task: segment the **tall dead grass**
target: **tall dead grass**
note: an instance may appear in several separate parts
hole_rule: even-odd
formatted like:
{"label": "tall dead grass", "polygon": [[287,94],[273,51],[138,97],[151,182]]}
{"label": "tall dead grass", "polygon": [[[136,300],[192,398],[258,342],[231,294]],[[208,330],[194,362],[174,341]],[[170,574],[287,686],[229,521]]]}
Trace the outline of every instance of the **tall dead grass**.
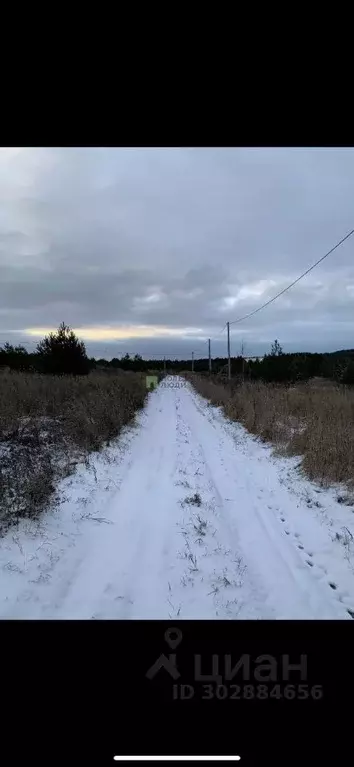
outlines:
{"label": "tall dead grass", "polygon": [[254,382],[236,386],[220,383],[214,378],[196,376],[189,376],[198,392],[215,404],[222,406],[227,416],[232,420],[241,422],[247,430],[272,443],[285,454],[302,456],[302,466],[308,476],[325,484],[332,482],[344,482],[354,486],[354,389],[336,386],[327,388],[313,387],[306,384],[290,387]]}
{"label": "tall dead grass", "polygon": [[93,373],[86,377],[53,377],[11,372],[0,374],[0,529],[6,529],[8,525],[22,517],[36,516],[50,500],[54,502],[55,481],[71,472],[78,461],[85,460],[91,451],[97,450],[117,435],[143,405],[146,397],[144,377],[137,373],[111,376],[104,373]]}

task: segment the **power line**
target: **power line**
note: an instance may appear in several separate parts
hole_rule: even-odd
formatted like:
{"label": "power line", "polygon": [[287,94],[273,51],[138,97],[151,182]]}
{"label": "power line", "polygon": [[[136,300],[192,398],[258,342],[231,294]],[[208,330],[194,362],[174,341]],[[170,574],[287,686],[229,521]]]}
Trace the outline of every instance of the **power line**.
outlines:
{"label": "power line", "polygon": [[226,322],[221,331],[218,332],[214,337],[210,339],[211,341],[218,337],[218,336],[222,334],[227,327],[227,322]]}
{"label": "power line", "polygon": [[314,264],[308,269],[289,285],[275,296],[271,299],[255,310],[244,316],[234,321],[230,322],[230,325],[232,325],[242,321],[252,316],[273,302],[287,291],[297,283],[320,263],[326,258],[337,248],[354,233],[354,228],[330,250]]}

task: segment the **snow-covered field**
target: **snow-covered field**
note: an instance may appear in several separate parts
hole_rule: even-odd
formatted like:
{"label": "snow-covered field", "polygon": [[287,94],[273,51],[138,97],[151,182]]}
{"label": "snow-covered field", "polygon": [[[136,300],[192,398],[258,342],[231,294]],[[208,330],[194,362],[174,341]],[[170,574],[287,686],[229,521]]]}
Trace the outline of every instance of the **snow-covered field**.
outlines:
{"label": "snow-covered field", "polygon": [[325,490],[301,478],[296,467],[299,460],[274,457],[270,448],[248,434],[241,426],[227,421],[219,409],[213,408],[179,378],[180,387],[174,386],[171,378],[149,395],[147,406],[113,446],[91,456],[90,466],[79,466],[75,474],[60,482],[58,489],[63,499],[60,507],[43,515],[39,522],[23,522],[0,539],[0,618],[88,618],[235,619],[328,618],[351,619],[354,615],[354,506],[336,501],[342,488]]}

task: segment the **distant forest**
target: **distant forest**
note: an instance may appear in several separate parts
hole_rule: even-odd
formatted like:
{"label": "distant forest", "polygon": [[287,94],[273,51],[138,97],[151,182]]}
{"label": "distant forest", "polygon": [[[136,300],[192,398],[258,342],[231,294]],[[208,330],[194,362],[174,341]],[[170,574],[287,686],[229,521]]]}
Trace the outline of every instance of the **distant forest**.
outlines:
{"label": "distant forest", "polygon": [[[305,381],[317,376],[345,384],[354,384],[354,349],[336,351],[329,353],[297,353],[287,354],[283,352],[279,344],[275,342],[272,347],[271,352],[259,360],[245,360],[240,356],[231,358],[231,372],[233,377],[243,376],[249,380],[258,380],[280,382],[288,382]],[[168,373],[191,370],[191,359],[181,360],[166,359],[165,363],[161,360],[145,360],[138,354],[132,357],[127,354],[121,358],[114,358],[109,361],[105,359],[86,358],[87,362],[85,373],[96,369],[110,371],[118,370],[143,372],[164,370],[164,364]],[[12,370],[43,373],[48,371],[43,365],[43,356],[40,352],[30,353],[22,346],[13,346],[7,342],[0,350],[0,367],[6,367]],[[212,370],[214,374],[225,375],[227,370],[227,357],[212,358]],[[208,358],[194,360],[194,372],[199,373],[208,373]]]}
{"label": "distant forest", "polygon": [[[342,350],[326,354],[314,353],[307,353],[285,354],[273,344],[273,350],[262,359],[246,360],[240,356],[231,358],[231,376],[243,376],[249,380],[259,380],[281,382],[288,382],[305,381],[317,376],[348,384],[354,384],[354,349],[348,350]],[[165,363],[166,372],[178,372],[191,370],[191,359],[177,360],[144,360],[138,355],[131,357],[127,355],[121,359],[101,360],[94,361],[97,368],[119,368],[123,370],[144,371],[154,370],[163,371]],[[212,373],[226,376],[228,359],[219,357],[212,359]],[[194,372],[199,373],[207,373],[209,364],[208,357],[194,360]]]}

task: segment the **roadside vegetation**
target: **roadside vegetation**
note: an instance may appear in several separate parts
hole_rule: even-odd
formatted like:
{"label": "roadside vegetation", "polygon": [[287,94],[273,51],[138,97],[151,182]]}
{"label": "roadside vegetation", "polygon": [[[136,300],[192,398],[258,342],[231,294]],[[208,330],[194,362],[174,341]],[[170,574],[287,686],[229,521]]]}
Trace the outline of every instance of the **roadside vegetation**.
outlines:
{"label": "roadside vegetation", "polygon": [[208,376],[188,373],[187,377],[198,392],[216,406],[222,406],[226,416],[243,424],[248,431],[275,445],[279,452],[286,455],[297,455],[302,457],[302,467],[308,477],[324,484],[335,482],[343,482],[354,488],[354,387],[348,387],[331,384],[324,386],[320,383],[301,383],[289,386],[261,381],[233,381],[229,382],[217,375]]}
{"label": "roadside vegetation", "polygon": [[56,334],[52,334],[39,345],[39,355],[43,373],[7,369],[0,371],[0,528],[2,532],[22,517],[36,517],[49,503],[60,502],[55,496],[55,482],[73,471],[77,463],[87,460],[90,453],[108,443],[118,435],[122,428],[132,420],[135,414],[144,404],[146,396],[145,377],[134,372],[111,375],[96,370],[90,371],[84,345],[74,335],[70,328],[62,325]]}

